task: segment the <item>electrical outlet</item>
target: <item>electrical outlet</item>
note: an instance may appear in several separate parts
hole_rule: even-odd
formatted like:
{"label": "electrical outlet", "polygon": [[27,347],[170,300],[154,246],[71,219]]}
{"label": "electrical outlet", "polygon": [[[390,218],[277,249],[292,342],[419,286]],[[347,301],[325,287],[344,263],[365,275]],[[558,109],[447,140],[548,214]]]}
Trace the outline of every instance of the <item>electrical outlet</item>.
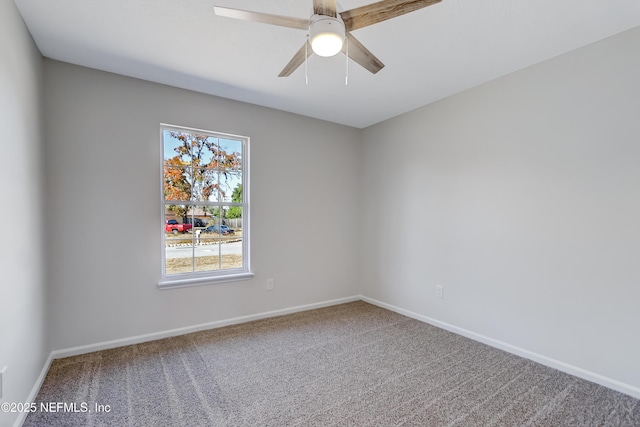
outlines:
{"label": "electrical outlet", "polygon": [[5,365],[0,371],[0,399],[1,399],[3,395],[4,383],[5,374],[7,370],[7,368]]}
{"label": "electrical outlet", "polygon": [[443,298],[443,286],[440,285],[436,285],[435,288],[435,296],[438,298]]}
{"label": "electrical outlet", "polygon": [[266,287],[267,288],[265,289],[269,291],[274,290],[274,279],[267,279]]}

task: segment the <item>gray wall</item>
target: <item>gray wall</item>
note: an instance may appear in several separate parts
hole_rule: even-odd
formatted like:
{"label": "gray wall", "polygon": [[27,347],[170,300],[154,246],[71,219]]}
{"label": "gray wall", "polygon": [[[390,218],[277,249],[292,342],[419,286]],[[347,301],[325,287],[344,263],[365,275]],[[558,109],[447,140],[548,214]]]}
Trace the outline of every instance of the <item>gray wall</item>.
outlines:
{"label": "gray wall", "polygon": [[[46,336],[45,283],[43,279],[44,265],[41,236],[43,231],[41,176],[41,58],[12,1],[0,2],[0,127],[2,134],[0,141],[0,151],[2,155],[2,178],[0,182],[4,222],[11,225],[3,228],[0,262],[0,369],[7,365],[2,402],[24,402],[33,388],[50,352]],[[18,414],[0,412],[0,426],[9,426],[14,422]]]}
{"label": "gray wall", "polygon": [[[356,229],[336,229],[332,223],[335,214],[355,224],[357,207],[352,198],[359,188],[360,133],[355,129],[264,108],[45,59],[46,190],[51,292],[50,306],[55,316],[50,326],[54,349],[63,349],[92,344],[357,295],[357,267],[352,258],[357,249]],[[247,281],[160,291],[155,287],[160,278],[161,208],[159,125],[163,122],[251,137],[251,255],[255,278]],[[264,291],[267,278],[275,278],[275,292]],[[283,216],[297,219],[286,224],[278,222]]]}
{"label": "gray wall", "polygon": [[[640,27],[365,129],[363,133],[363,153],[362,294],[380,301],[630,385],[640,388],[640,341],[637,336],[640,325],[640,196],[640,119]],[[444,299],[435,298],[434,285],[444,285]]]}

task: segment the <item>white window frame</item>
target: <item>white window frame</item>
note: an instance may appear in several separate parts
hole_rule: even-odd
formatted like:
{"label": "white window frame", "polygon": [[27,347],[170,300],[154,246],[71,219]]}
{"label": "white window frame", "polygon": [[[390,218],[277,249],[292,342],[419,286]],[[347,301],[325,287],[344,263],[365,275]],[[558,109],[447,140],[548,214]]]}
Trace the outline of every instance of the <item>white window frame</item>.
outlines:
{"label": "white window frame", "polygon": [[[160,194],[162,223],[158,225],[161,230],[161,260],[162,267],[160,280],[158,284],[158,289],[170,289],[252,279],[254,275],[251,270],[250,257],[250,209],[249,196],[250,192],[249,177],[249,153],[250,141],[249,137],[175,125],[160,123],[160,147],[161,157],[160,186]],[[205,134],[217,138],[238,140],[242,142],[242,184],[243,202],[238,204],[225,202],[187,201],[172,201],[176,204],[195,206],[210,206],[215,207],[242,206],[242,268],[199,272],[182,273],[170,275],[166,275],[166,261],[165,224],[166,204],[172,200],[165,200],[164,189],[164,135],[165,130],[180,132]]]}

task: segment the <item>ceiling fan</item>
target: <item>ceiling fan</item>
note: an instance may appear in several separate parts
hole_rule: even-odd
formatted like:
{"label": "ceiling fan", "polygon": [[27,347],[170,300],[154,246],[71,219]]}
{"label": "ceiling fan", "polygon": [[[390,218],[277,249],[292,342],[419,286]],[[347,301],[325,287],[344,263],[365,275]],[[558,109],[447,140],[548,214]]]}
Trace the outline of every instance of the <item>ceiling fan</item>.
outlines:
{"label": "ceiling fan", "polygon": [[336,55],[341,51],[357,63],[375,75],[385,65],[359,42],[351,33],[352,31],[414,11],[440,2],[442,0],[384,0],[364,6],[338,13],[336,0],[313,0],[313,14],[310,19],[306,19],[214,6],[215,14],[220,16],[304,30],[308,30],[308,39],[279,74],[279,78],[291,75],[312,53],[327,57]]}

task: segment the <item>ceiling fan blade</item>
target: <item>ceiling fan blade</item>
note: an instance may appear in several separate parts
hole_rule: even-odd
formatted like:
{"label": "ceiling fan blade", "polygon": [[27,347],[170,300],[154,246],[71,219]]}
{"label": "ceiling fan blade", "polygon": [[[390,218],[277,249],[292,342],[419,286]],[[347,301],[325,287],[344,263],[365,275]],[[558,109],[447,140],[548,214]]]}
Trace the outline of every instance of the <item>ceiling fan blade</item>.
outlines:
{"label": "ceiling fan blade", "polygon": [[269,14],[258,12],[247,11],[223,7],[214,6],[214,11],[216,15],[231,18],[274,25],[305,30],[308,30],[310,24],[310,20],[306,19]]}
{"label": "ceiling fan blade", "polygon": [[346,31],[351,31],[393,18],[440,2],[442,0],[383,0],[368,5],[346,11],[339,13],[345,24]]}
{"label": "ceiling fan blade", "polygon": [[284,68],[278,76],[279,77],[287,77],[291,75],[300,65],[302,65],[307,58],[312,55],[313,51],[307,40],[305,43],[298,51]]}
{"label": "ceiling fan blade", "polygon": [[314,14],[325,15],[333,17],[337,17],[337,0],[313,0],[313,6]]}
{"label": "ceiling fan blade", "polygon": [[350,33],[346,33],[346,37],[348,41],[348,45],[345,43],[342,50],[343,53],[347,54],[347,48],[349,58],[360,65],[367,70],[374,74],[381,70],[385,65],[376,57]]}

